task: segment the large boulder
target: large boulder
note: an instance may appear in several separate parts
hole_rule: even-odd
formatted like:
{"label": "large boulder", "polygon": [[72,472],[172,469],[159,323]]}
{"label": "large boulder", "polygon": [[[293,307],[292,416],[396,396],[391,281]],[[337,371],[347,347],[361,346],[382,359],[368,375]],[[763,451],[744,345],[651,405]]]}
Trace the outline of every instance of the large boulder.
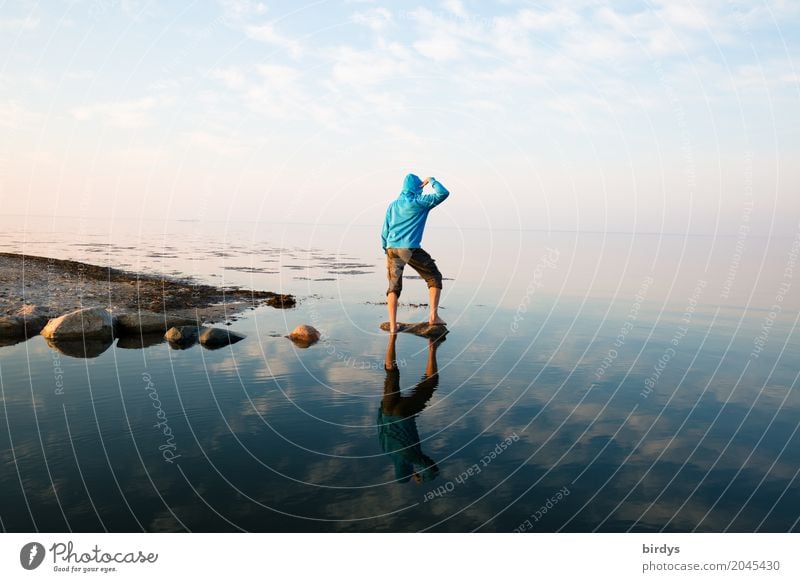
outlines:
{"label": "large boulder", "polygon": [[41,331],[41,335],[47,338],[54,339],[101,338],[113,336],[114,324],[112,315],[105,308],[95,307],[80,309],[50,320]]}
{"label": "large boulder", "polygon": [[301,348],[307,348],[320,340],[320,333],[313,326],[302,324],[296,327],[287,337],[297,346]]}
{"label": "large boulder", "polygon": [[202,345],[209,349],[215,349],[235,343],[247,337],[227,329],[212,327],[208,327],[202,329],[199,335],[199,340]]}
{"label": "large boulder", "polygon": [[184,317],[146,311],[138,311],[136,312],[124,312],[116,315],[117,332],[121,335],[159,333],[163,334],[172,327],[189,326],[197,322],[192,319]]}

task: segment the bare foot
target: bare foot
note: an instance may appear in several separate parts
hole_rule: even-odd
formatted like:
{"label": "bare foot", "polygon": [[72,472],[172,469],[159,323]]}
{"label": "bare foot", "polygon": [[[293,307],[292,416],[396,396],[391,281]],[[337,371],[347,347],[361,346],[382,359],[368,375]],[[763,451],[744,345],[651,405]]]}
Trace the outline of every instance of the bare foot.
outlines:
{"label": "bare foot", "polygon": [[429,324],[432,325],[447,325],[447,324],[442,318],[437,315],[437,316],[429,318]]}

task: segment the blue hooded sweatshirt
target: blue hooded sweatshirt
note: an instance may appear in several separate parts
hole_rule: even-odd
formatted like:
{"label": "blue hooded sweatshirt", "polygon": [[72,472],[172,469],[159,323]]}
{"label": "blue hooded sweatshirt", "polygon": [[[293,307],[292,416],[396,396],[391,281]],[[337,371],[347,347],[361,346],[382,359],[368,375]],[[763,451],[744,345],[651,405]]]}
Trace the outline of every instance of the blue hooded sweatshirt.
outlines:
{"label": "blue hooded sweatshirt", "polygon": [[420,466],[419,474],[423,481],[429,481],[437,477],[440,470],[433,460],[422,452],[416,421],[416,415],[408,417],[393,416],[384,413],[380,406],[377,419],[379,438],[383,451],[391,456],[394,465],[396,481],[407,482],[415,472],[414,465]]}
{"label": "blue hooded sweatshirt", "polygon": [[429,211],[442,202],[449,196],[449,191],[434,178],[430,178],[430,183],[435,192],[426,196],[422,194],[422,180],[414,174],[407,174],[404,180],[403,189],[398,198],[391,202],[387,210],[381,236],[384,251],[388,248],[420,248],[424,229]]}

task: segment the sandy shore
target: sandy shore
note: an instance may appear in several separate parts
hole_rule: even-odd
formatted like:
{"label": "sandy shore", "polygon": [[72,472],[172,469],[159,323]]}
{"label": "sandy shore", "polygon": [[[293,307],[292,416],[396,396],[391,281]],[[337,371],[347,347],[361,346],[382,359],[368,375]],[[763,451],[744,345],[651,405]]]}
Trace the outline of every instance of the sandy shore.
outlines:
{"label": "sandy shore", "polygon": [[217,323],[235,319],[236,314],[261,305],[268,305],[278,308],[292,307],[296,304],[293,296],[264,291],[259,291],[236,288],[222,288],[179,279],[140,274],[73,261],[0,252],[0,317],[14,317],[23,306],[35,306],[38,312],[53,318],[84,307],[103,307],[114,313],[144,311],[195,318],[204,323]]}

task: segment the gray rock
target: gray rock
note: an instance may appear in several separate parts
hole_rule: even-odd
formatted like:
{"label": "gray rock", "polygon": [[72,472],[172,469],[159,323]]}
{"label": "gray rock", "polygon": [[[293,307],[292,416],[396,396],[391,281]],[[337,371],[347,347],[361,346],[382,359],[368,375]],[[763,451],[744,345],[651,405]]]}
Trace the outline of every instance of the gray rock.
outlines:
{"label": "gray rock", "polygon": [[49,318],[47,313],[40,307],[32,304],[26,304],[21,307],[11,315],[0,317],[0,345],[10,345],[38,334],[46,324]]}
{"label": "gray rock", "polygon": [[96,338],[113,336],[114,321],[110,313],[105,308],[95,307],[80,309],[66,314],[56,318],[50,319],[41,331],[41,335],[47,338],[56,339],[75,339],[89,337]]}
{"label": "gray rock", "polygon": [[203,328],[199,336],[200,343],[205,347],[210,349],[214,349],[226,346],[240,341],[247,336],[225,329],[212,327],[207,328]]}
{"label": "gray rock", "polygon": [[159,333],[163,333],[173,327],[189,326],[197,322],[192,319],[184,317],[145,311],[137,312],[124,312],[116,315],[117,332],[121,335]]}

